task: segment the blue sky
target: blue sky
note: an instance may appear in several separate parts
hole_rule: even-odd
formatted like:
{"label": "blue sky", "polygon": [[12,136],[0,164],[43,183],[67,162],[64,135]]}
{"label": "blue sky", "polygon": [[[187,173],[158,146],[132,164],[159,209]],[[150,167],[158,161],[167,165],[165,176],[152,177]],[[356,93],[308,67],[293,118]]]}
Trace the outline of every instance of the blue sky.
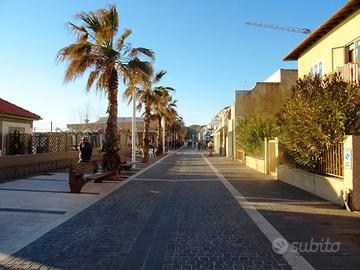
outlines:
{"label": "blue sky", "polygon": [[[73,16],[80,11],[92,11],[116,3],[120,18],[120,29],[129,28],[134,30],[130,40],[133,45],[151,48],[157,54],[155,65],[157,70],[168,70],[161,84],[177,89],[174,96],[178,101],[178,113],[184,118],[186,125],[195,124],[208,124],[216,113],[233,102],[235,89],[249,89],[258,81],[262,81],[279,68],[296,68],[297,62],[282,62],[283,57],[305,38],[304,34],[246,26],[244,22],[249,21],[294,27],[314,29],[345,4],[347,0],[305,0],[299,1],[277,0],[270,1],[266,0],[143,0],[97,1],[93,0],[61,1],[39,0],[0,0],[0,23],[2,27],[0,49],[0,97],[40,115],[44,119],[35,123],[37,130],[49,130],[51,120],[54,127],[65,128],[67,123],[82,122],[87,110],[91,122],[106,114],[106,97],[94,91],[85,93],[85,79],[78,79],[75,83],[63,84],[65,65],[56,63],[55,58],[58,50],[76,40],[74,36],[66,30],[65,25],[67,21],[78,23]],[[119,116],[131,116],[131,108],[122,102],[123,85],[119,88]]]}

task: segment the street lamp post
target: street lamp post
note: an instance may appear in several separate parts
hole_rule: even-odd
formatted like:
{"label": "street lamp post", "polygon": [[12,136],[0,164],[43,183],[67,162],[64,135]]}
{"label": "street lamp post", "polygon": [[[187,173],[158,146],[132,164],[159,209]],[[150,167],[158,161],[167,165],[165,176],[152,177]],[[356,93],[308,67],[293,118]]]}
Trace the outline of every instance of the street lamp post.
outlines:
{"label": "street lamp post", "polygon": [[[136,123],[136,100],[135,91],[133,91],[132,99],[133,103],[133,107],[132,122],[132,162],[135,162],[136,158]],[[135,168],[135,163],[134,166]]]}
{"label": "street lamp post", "polygon": [[166,124],[165,119],[163,116],[161,120],[162,130],[163,128],[162,136],[163,152],[164,154],[165,152],[166,147],[165,144],[165,126]]}

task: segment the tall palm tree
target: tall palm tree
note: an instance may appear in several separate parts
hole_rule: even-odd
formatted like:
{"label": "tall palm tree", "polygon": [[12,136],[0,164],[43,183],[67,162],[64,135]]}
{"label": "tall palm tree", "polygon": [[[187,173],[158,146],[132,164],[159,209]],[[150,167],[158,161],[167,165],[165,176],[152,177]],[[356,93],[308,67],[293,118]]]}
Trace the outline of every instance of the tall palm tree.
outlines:
{"label": "tall palm tree", "polygon": [[82,25],[78,26],[68,21],[67,25],[77,36],[77,41],[63,48],[59,51],[57,56],[58,62],[67,62],[68,64],[65,74],[65,82],[70,82],[83,75],[86,70],[90,71],[87,81],[86,89],[88,92],[95,83],[97,91],[105,91],[108,99],[108,109],[107,107],[108,118],[103,145],[104,157],[104,164],[106,169],[115,171],[114,168],[118,165],[119,161],[117,152],[119,149],[119,137],[117,125],[118,104],[117,100],[118,92],[118,81],[121,77],[124,79],[128,77],[130,67],[136,65],[138,56],[145,56],[154,59],[154,54],[151,50],[143,48],[133,48],[130,43],[126,42],[127,38],[131,35],[132,31],[126,28],[117,40],[118,28],[118,14],[115,6],[113,5],[106,9],[99,9],[95,12],[81,12],[74,18],[81,19]]}
{"label": "tall palm tree", "polygon": [[172,97],[167,89],[164,89],[164,91],[162,95],[158,100],[158,102],[154,104],[153,109],[153,117],[156,122],[157,120],[158,129],[157,146],[156,155],[161,155],[163,152],[162,129],[161,123],[163,117],[165,119],[165,123],[170,123],[174,122],[177,116],[176,105],[177,100],[173,100]]}
{"label": "tall palm tree", "polygon": [[137,108],[140,112],[143,107],[144,109],[144,114],[143,112],[144,122],[143,147],[143,162],[148,163],[150,160],[149,150],[150,138],[150,125],[152,118],[152,108],[155,103],[157,103],[158,99],[163,95],[164,91],[171,91],[175,89],[168,87],[160,86],[156,86],[160,81],[162,77],[166,74],[166,71],[161,71],[156,73],[152,67],[147,74],[147,76],[142,76],[133,87],[128,87],[125,91],[123,96],[125,100],[132,101],[133,91],[135,91],[135,95],[138,102]]}
{"label": "tall palm tree", "polygon": [[177,145],[178,141],[183,141],[186,133],[186,129],[185,124],[182,118],[183,117],[176,116],[175,120],[171,123],[170,124],[168,130],[170,130],[172,133],[174,148]]}

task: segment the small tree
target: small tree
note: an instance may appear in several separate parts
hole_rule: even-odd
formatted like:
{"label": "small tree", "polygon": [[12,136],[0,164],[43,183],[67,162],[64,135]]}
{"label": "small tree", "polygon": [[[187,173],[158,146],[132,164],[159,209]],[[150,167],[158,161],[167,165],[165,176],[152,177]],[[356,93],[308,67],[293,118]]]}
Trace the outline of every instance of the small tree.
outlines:
{"label": "small tree", "polygon": [[276,137],[276,126],[274,120],[262,118],[259,114],[253,114],[239,120],[236,130],[237,137],[236,138],[237,144],[247,153],[254,156],[261,156],[263,153],[264,139],[268,137]]}
{"label": "small tree", "polygon": [[334,74],[325,77],[324,79],[318,76],[306,76],[302,79],[298,80],[297,84],[293,89],[292,95],[284,106],[278,117],[278,123],[280,127],[280,142],[284,144],[288,150],[290,154],[298,164],[311,169],[315,167],[319,158],[323,151],[335,143],[344,141],[345,135],[358,134],[360,130],[360,88],[353,84],[348,83],[342,80],[339,74]]}

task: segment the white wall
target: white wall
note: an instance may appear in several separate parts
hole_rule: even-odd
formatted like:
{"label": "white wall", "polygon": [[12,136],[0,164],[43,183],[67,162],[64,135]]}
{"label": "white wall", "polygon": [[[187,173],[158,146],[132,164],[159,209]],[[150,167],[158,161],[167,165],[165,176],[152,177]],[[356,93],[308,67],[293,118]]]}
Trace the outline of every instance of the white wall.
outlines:
{"label": "white wall", "polygon": [[280,83],[281,81],[281,70],[279,69],[276,71],[265,80],[264,82],[270,82],[275,83],[273,82]]}

